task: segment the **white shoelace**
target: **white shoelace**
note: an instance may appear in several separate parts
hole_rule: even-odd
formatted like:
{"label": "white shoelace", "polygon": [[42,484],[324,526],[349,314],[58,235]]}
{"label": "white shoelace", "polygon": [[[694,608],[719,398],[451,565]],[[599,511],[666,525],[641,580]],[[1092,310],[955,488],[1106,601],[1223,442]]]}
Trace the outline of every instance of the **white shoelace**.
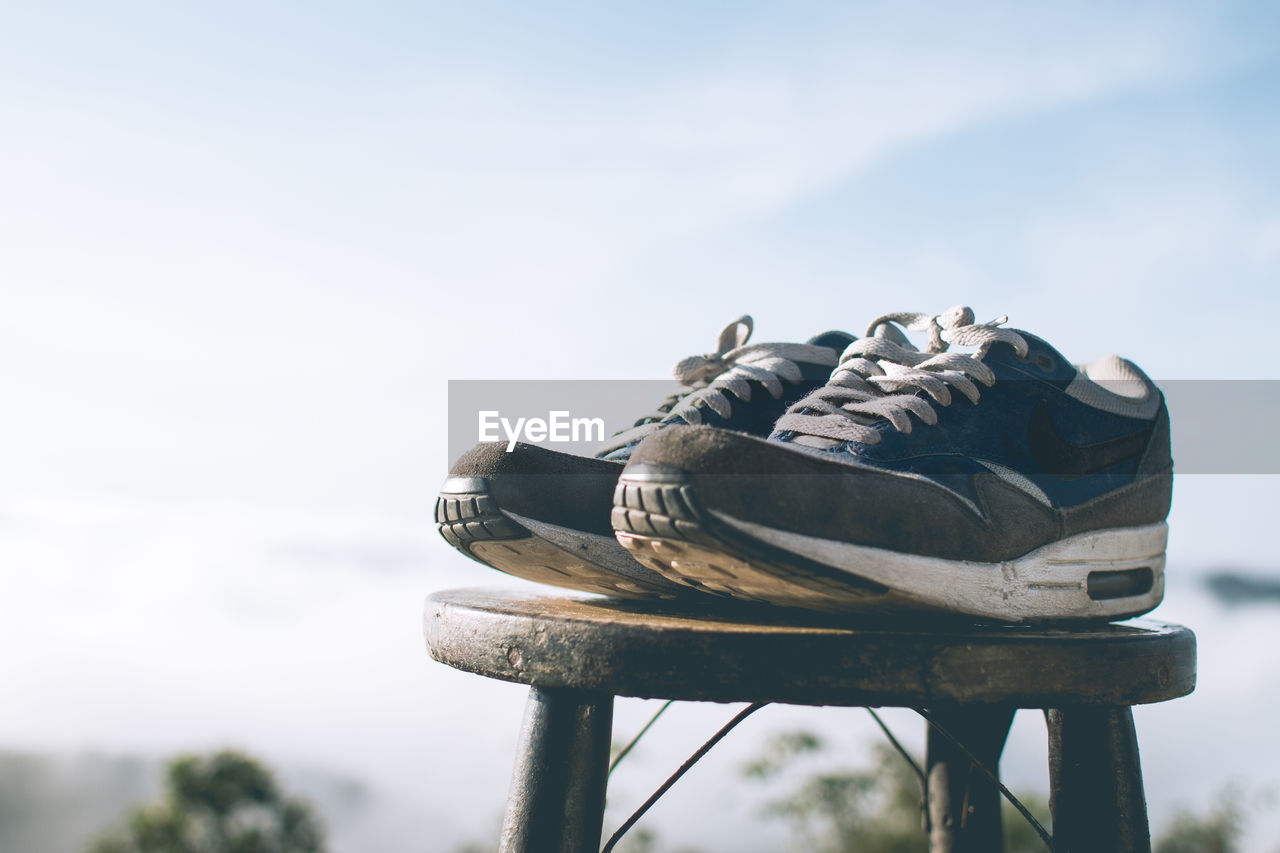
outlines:
{"label": "white shoelace", "polygon": [[747,343],[753,331],[753,318],[744,314],[720,331],[715,352],[687,357],[676,364],[673,374],[683,387],[667,399],[659,409],[637,421],[635,426],[613,437],[598,453],[602,455],[637,441],[666,422],[679,418],[691,425],[702,424],[704,407],[725,418],[732,415],[732,396],[743,402],[749,401],[753,392],[750,380],[758,381],[774,399],[780,399],[785,392],[783,381],[802,382],[803,374],[798,362],[835,366],[837,359],[835,352],[827,347],[795,343]]}
{"label": "white shoelace", "polygon": [[[975,323],[972,309],[959,305],[939,315],[900,313],[883,315],[870,324],[866,337],[854,342],[844,352],[827,385],[798,402],[777,422],[775,429],[839,442],[852,441],[871,445],[880,442],[880,432],[872,426],[878,418],[889,422],[898,432],[911,433],[911,413],[930,426],[937,423],[937,415],[930,402],[916,392],[923,391],[936,405],[949,406],[953,388],[975,404],[980,396],[978,384],[990,387],[995,381],[994,373],[982,360],[992,343],[1009,342],[1021,357],[1029,351],[1025,339],[1015,331],[998,328],[1008,317],[981,324]],[[898,327],[929,333],[929,342],[923,353],[912,346]],[[951,345],[977,348],[973,354],[947,351]]]}

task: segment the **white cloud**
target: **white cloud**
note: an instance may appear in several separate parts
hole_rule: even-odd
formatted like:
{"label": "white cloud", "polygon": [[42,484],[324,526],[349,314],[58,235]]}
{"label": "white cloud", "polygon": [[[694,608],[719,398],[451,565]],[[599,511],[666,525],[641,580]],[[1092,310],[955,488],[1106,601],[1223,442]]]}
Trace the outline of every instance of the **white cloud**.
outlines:
{"label": "white cloud", "polygon": [[[891,5],[875,12],[830,15],[825,30],[776,31],[774,18],[728,25],[704,61],[657,69],[652,80],[614,87],[583,68],[575,86],[498,59],[461,77],[425,62],[406,78],[364,78],[326,99],[332,77],[314,85],[264,80],[261,93],[219,65],[168,68],[171,78],[202,74],[200,97],[184,104],[159,82],[120,92],[81,67],[79,80],[0,88],[8,133],[0,141],[0,174],[8,202],[0,211],[0,275],[7,281],[0,358],[25,365],[7,395],[32,415],[21,441],[56,435],[64,469],[145,488],[227,480],[228,462],[242,453],[245,473],[257,462],[275,484],[315,483],[314,456],[283,451],[293,436],[330,458],[358,436],[396,432],[400,456],[443,439],[429,416],[448,376],[510,375],[516,348],[522,375],[606,375],[627,369],[638,353],[583,359],[582,352],[607,352],[614,333],[598,322],[602,307],[621,300],[643,316],[666,309],[610,290],[623,271],[673,245],[760,219],[902,147],[970,125],[1153,84],[1215,62],[1179,14],[997,11],[938,16]],[[686,310],[714,297],[689,292]],[[529,314],[539,304],[555,305],[557,314]],[[103,456],[104,443],[133,451]]]}

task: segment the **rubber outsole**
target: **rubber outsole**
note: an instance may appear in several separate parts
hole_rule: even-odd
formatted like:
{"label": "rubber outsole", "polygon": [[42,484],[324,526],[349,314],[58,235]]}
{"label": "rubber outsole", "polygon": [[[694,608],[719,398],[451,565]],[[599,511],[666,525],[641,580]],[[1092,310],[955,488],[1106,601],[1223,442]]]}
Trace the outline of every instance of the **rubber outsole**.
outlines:
{"label": "rubber outsole", "polygon": [[489,492],[487,482],[482,478],[451,478],[436,500],[435,517],[439,532],[448,543],[465,555],[496,570],[527,580],[575,590],[628,598],[653,599],[675,599],[683,589],[657,574],[647,577],[649,571],[640,565],[625,573],[600,564],[599,560],[635,562],[628,553],[619,549],[616,554],[603,553],[589,534],[527,521],[545,532],[541,536],[502,510]]}
{"label": "rubber outsole", "polygon": [[619,542],[641,563],[674,581],[705,592],[746,600],[830,612],[888,611],[960,613],[986,620],[1015,623],[1113,621],[1145,613],[1158,605],[1163,595],[1164,544],[1168,529],[1162,524],[1120,531],[1098,531],[1047,545],[1014,560],[996,563],[944,560],[800,536],[744,522],[702,507],[690,482],[668,475],[655,480],[624,475],[616,489],[611,519]]}

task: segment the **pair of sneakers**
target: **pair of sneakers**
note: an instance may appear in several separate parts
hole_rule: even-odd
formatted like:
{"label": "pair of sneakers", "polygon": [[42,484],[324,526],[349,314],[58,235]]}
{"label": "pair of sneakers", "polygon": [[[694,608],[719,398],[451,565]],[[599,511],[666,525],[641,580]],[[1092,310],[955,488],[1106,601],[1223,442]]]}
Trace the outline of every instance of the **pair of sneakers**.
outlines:
{"label": "pair of sneakers", "polygon": [[750,344],[751,319],[744,317],[724,329],[715,352],[682,360],[675,371],[685,388],[589,459],[530,445],[480,445],[457,461],[437,501],[436,519],[445,538],[463,553],[502,571],[532,580],[612,595],[665,598],[700,593],[825,611],[942,611],[1007,622],[1119,619],[1148,611],[1161,601],[1172,478],[1168,417],[1161,393],[1137,366],[1115,356],[1075,367],[1042,339],[996,322],[977,323],[969,307],[957,307],[938,315],[907,313],[879,316],[861,337],[827,331],[805,343]]}

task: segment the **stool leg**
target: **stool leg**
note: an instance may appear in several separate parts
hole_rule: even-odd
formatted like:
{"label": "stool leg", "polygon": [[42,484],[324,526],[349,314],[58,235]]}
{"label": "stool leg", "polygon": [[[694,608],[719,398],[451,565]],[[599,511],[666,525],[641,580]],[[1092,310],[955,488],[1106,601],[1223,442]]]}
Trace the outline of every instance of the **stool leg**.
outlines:
{"label": "stool leg", "polygon": [[1105,850],[1117,853],[1149,853],[1151,845],[1136,733],[1130,708],[1079,706],[1048,711],[1049,755],[1053,835],[1056,853],[1078,853]]}
{"label": "stool leg", "polygon": [[[1003,849],[1000,792],[990,779],[973,765],[969,757],[930,723],[927,729],[926,756],[929,800],[928,804],[931,853],[990,853]],[[930,712],[936,723],[960,741],[981,763],[998,776],[998,763],[1013,719],[1014,709],[999,707],[935,708]]]}
{"label": "stool leg", "polygon": [[535,687],[530,689],[501,835],[499,853],[599,853],[612,724],[613,696],[570,689],[542,689]]}

